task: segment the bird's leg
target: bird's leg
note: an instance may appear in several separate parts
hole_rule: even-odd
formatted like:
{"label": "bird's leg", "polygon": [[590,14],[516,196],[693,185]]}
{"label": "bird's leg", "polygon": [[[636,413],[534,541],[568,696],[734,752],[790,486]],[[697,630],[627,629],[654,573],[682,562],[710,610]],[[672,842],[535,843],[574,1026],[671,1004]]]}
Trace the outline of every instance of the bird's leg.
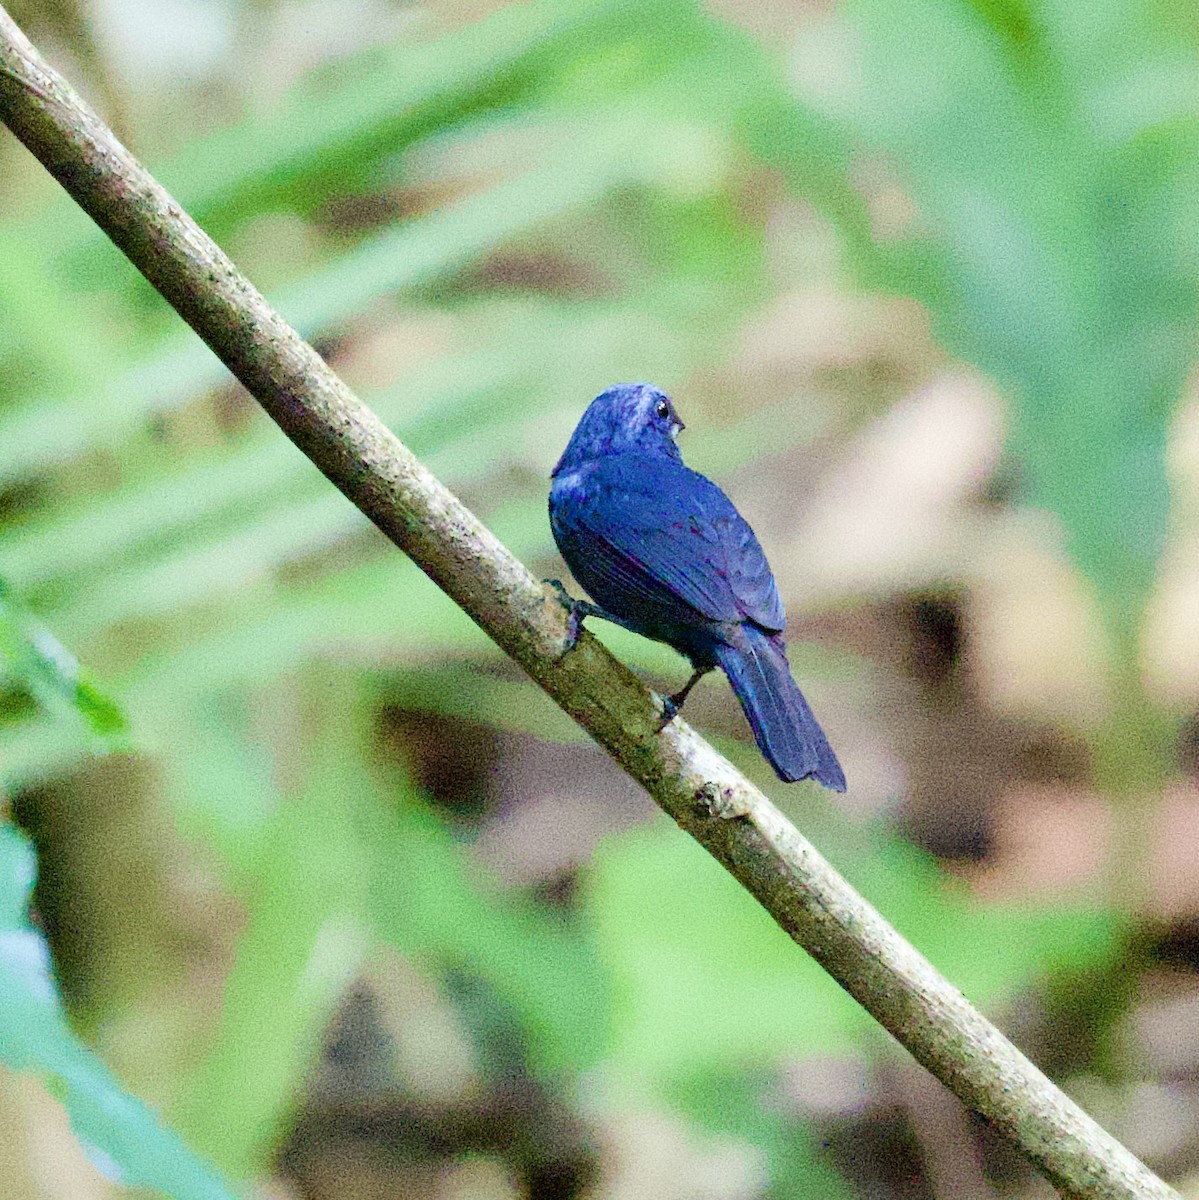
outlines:
{"label": "bird's leg", "polygon": [[598,617],[619,624],[626,623],[595,604],[572,597],[566,590],[563,584],[558,579],[545,579],[544,583],[553,588],[568,611],[567,644],[563,653],[569,653],[577,644],[582,628],[582,621],[588,617]]}
{"label": "bird's leg", "polygon": [[697,667],[692,675],[682,689],[674,694],[663,698],[663,712],[659,727],[659,732],[672,721],[681,709],[688,695],[697,682],[710,671],[712,667]]}

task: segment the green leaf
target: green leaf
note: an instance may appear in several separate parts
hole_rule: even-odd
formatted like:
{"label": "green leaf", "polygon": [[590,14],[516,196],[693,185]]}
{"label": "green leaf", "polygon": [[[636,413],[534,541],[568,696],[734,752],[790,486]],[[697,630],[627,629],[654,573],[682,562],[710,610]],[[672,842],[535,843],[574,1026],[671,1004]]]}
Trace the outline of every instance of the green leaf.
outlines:
{"label": "green leaf", "polygon": [[[155,166],[155,173],[187,209],[209,226],[220,226],[223,214],[261,210],[298,195],[345,192],[345,179],[376,159],[476,111],[492,107],[534,90],[555,68],[628,33],[630,7],[625,0],[537,0],[503,8],[452,33],[414,46],[408,38],[364,52],[322,72],[302,78],[274,111],[185,144],[171,159]],[[83,246],[94,248],[104,240],[92,224],[80,222],[72,227],[73,238],[54,237],[55,258],[77,258]],[[43,219],[33,232],[58,229],[62,222]]]}
{"label": "green leaf", "polygon": [[[613,1064],[620,1076],[663,1093],[711,1073],[759,1070],[777,1065],[784,1057],[863,1053],[875,1027],[867,1014],[788,938],[738,883],[671,824],[662,820],[647,828],[608,839],[597,853],[584,892],[618,996]],[[975,1002],[988,1007],[1007,999],[1048,972],[1077,969],[1106,960],[1118,947],[1119,920],[1108,912],[1077,906],[1048,911],[1036,906],[980,906],[961,887],[941,878],[928,858],[886,834],[863,835],[827,810],[823,821],[806,814],[800,821],[845,867],[850,881]]]}
{"label": "green leaf", "polygon": [[344,776],[317,769],[297,795],[275,800],[274,811],[253,839],[254,863],[246,891],[247,921],[226,986],[216,1039],[183,1088],[184,1098],[173,1114],[180,1130],[236,1177],[253,1177],[265,1168],[318,1053],[326,1025],[361,965],[369,943],[369,921],[362,905],[371,858],[359,835],[354,804],[360,803]]}
{"label": "green leaf", "polygon": [[[389,771],[385,790],[364,762],[374,689],[363,689],[359,673],[321,664],[305,676],[319,729],[297,769],[303,780],[295,795],[279,795],[259,754],[237,730],[237,713],[226,703],[199,738],[190,713],[184,717],[185,761],[172,767],[193,777],[203,771],[205,787],[192,786],[181,816],[185,828],[204,832],[209,843],[226,850],[251,916],[227,985],[217,1040],[186,1087],[181,1110],[182,1127],[230,1169],[249,1174],[257,1167],[291,1104],[339,989],[373,937],[383,939],[433,976],[460,969],[486,980],[521,1019],[534,1068],[553,1073],[595,1060],[606,1043],[607,982],[583,927],[486,878],[469,848],[451,833],[401,771]],[[228,781],[236,788],[233,801],[208,795]],[[164,724],[158,734],[175,746],[175,732]]]}
{"label": "green leaf", "polygon": [[15,790],[44,782],[76,768],[96,754],[97,748],[95,738],[86,733],[77,722],[64,722],[42,716],[33,720],[10,721],[0,724],[0,781],[6,789]]}
{"label": "green leaf", "polygon": [[766,1156],[771,1187],[767,1195],[814,1196],[850,1200],[856,1193],[831,1163],[828,1141],[818,1141],[815,1131],[790,1116],[778,1101],[779,1082],[772,1073],[745,1071],[714,1072],[696,1076],[672,1091],[671,1099],[690,1117],[715,1135],[738,1137],[759,1148]]}
{"label": "green leaf", "polygon": [[418,963],[440,970],[465,969],[488,980],[520,1016],[529,1039],[534,1068],[544,1072],[579,1071],[596,1062],[608,1046],[610,1009],[607,978],[591,940],[579,925],[544,909],[516,893],[504,893],[480,871],[468,848],[456,842],[411,789],[402,784],[393,824],[377,841],[378,861],[372,906],[381,936]]}
{"label": "green leaf", "polygon": [[[1144,7],[1108,4],[1083,15],[1075,5],[1047,5],[1033,17],[1018,5],[885,0],[847,7],[839,37],[861,51],[837,96],[807,93],[822,115],[908,185],[918,213],[906,235],[874,250],[879,276],[923,299],[947,348],[996,377],[1015,406],[1011,447],[1026,500],[1060,515],[1071,554],[1099,591],[1122,657],[1135,653],[1135,632],[1159,563],[1168,505],[1164,460],[1166,430],[1193,358],[1193,332],[1199,321],[1199,290],[1192,265],[1179,255],[1179,224],[1194,229],[1199,218],[1192,168],[1199,155],[1199,121],[1153,127],[1154,117],[1116,110],[1118,99],[1135,110],[1139,83],[1163,71],[1179,76],[1181,47]],[[1116,145],[1116,128],[1142,131],[1135,140]],[[1186,72],[1199,78],[1199,61],[1187,50]]]}
{"label": "green leaf", "polygon": [[743,888],[672,825],[663,820],[631,833],[608,838],[595,854],[583,892],[606,960],[613,972],[615,995],[615,1043],[611,1060],[615,1071],[662,1094],[687,1079],[713,1071],[759,1069],[776,1063],[784,1054],[854,1053],[867,1020],[861,1011],[811,959],[803,955]]}
{"label": "green leaf", "polygon": [[46,627],[25,610],[0,583],[0,672],[9,682],[25,688],[49,715],[79,722],[103,747],[128,732],[124,717],[118,707],[101,692],[81,668],[78,662]]}
{"label": "green leaf", "polygon": [[[653,106],[654,96],[624,97],[612,111],[590,117],[591,133],[560,117],[539,158],[511,163],[512,176],[424,216],[364,239],[357,246],[271,301],[305,337],[347,320],[386,296],[461,269],[478,257],[548,221],[585,208],[619,188],[655,181],[661,155],[687,134],[686,124],[661,118],[647,125],[636,105]],[[27,405],[0,421],[0,443],[10,448],[0,463],[0,485],[61,463],[95,445],[110,446],[150,413],[176,407],[225,379],[224,366],[189,331],[177,333],[154,355],[96,389]]]}
{"label": "green leaf", "polygon": [[0,825],[0,1060],[14,1069],[47,1076],[62,1098],[74,1129],[95,1165],[108,1176],[130,1187],[149,1187],[176,1200],[234,1200],[234,1193],[210,1165],[199,1158],[139,1100],[128,1094],[101,1061],[69,1029],[51,972],[46,945],[27,923],[26,908],[34,880],[35,858],[28,841],[11,825]]}

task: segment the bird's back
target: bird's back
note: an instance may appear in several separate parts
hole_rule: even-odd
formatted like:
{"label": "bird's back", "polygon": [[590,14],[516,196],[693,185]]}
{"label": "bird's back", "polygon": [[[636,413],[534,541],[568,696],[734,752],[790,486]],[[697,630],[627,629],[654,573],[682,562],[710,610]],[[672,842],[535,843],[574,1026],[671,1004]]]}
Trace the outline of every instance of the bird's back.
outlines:
{"label": "bird's back", "polygon": [[660,640],[678,641],[679,628],[703,628],[710,637],[722,625],[751,621],[770,632],[781,631],[785,622],[781,602],[762,549],[750,528],[718,486],[673,458],[627,454],[599,458],[558,475],[550,492],[550,515],[556,542],[575,575],[598,602]]}

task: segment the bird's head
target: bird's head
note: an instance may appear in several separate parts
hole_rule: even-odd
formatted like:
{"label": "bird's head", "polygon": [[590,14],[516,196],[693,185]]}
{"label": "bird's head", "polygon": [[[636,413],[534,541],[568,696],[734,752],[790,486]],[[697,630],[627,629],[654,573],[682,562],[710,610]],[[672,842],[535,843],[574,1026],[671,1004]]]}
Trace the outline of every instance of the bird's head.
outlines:
{"label": "bird's head", "polygon": [[560,471],[603,456],[631,453],[682,459],[675,440],[684,426],[667,394],[647,383],[615,384],[593,400],[579,422],[562,456],[552,474],[556,476]]}

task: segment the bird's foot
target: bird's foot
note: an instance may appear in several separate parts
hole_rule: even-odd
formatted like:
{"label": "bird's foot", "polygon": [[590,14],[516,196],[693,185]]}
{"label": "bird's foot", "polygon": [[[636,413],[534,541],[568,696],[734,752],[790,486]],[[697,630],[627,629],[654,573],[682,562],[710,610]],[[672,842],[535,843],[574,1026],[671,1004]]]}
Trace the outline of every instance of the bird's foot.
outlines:
{"label": "bird's foot", "polygon": [[560,601],[568,613],[566,644],[562,653],[569,653],[577,645],[581,632],[583,619],[588,615],[592,606],[571,596],[559,579],[546,579],[542,582],[552,588],[557,594]]}
{"label": "bird's foot", "polygon": [[658,696],[661,702],[661,712],[657,729],[659,733],[669,725],[678,714],[680,706],[675,696]]}
{"label": "bird's foot", "polygon": [[658,727],[658,732],[662,731],[675,717],[681,709],[693,687],[711,668],[704,667],[696,669],[686,684],[679,692],[661,698],[662,702],[662,714]]}

